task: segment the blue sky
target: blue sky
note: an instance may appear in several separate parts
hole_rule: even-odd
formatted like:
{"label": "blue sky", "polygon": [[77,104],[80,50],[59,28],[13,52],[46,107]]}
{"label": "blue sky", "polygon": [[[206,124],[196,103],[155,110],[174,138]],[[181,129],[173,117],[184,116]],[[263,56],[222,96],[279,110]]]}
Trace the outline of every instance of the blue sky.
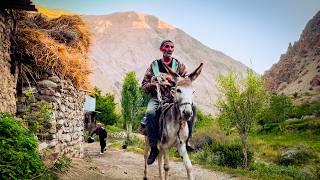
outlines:
{"label": "blue sky", "polygon": [[320,9],[320,0],[160,0],[88,0],[84,1],[76,0],[33,0],[34,3],[40,4],[46,7],[67,9],[80,14],[97,15],[109,14],[114,12],[135,11],[155,16],[172,25],[179,28],[209,47],[223,52],[226,54],[252,68],[257,72],[261,74],[279,60],[280,55],[286,52],[288,44],[298,40],[300,35],[306,24]]}

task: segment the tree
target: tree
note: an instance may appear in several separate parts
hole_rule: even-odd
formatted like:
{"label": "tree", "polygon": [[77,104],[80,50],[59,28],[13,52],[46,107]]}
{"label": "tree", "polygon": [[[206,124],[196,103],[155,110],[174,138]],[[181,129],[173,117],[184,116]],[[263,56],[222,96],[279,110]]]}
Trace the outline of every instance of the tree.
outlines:
{"label": "tree", "polygon": [[94,95],[96,98],[96,110],[100,112],[101,113],[97,114],[97,120],[103,123],[108,125],[112,125],[116,123],[117,119],[119,118],[115,111],[116,109],[116,107],[115,98],[113,94],[108,93],[103,96],[102,94],[101,96],[101,90],[96,87],[94,89]]}
{"label": "tree", "polygon": [[293,107],[294,107],[291,99],[287,96],[282,94],[283,95],[278,95],[275,93],[271,93],[268,97],[269,103],[267,107],[262,115],[261,125],[262,124],[271,123],[277,123],[285,121],[293,111]]}
{"label": "tree", "polygon": [[259,120],[260,114],[265,103],[265,95],[263,90],[263,86],[261,78],[255,75],[252,70],[247,70],[247,76],[241,80],[242,84],[236,81],[236,77],[233,73],[225,76],[220,76],[218,80],[218,84],[221,90],[221,96],[218,98],[217,105],[220,110],[221,114],[219,119],[223,119],[227,122],[225,124],[229,127],[235,127],[237,130],[240,137],[244,159],[243,160],[243,166],[246,167],[248,166],[248,157],[247,153],[248,151],[247,138],[252,126]]}
{"label": "tree", "polygon": [[133,121],[137,116],[139,111],[138,110],[141,105],[142,101],[142,97],[139,88],[139,84],[136,78],[136,76],[135,72],[130,72],[126,75],[122,89],[121,104],[122,109],[122,113],[124,120],[124,127],[126,127],[127,133],[127,140],[130,140],[130,134],[132,131],[132,127]]}

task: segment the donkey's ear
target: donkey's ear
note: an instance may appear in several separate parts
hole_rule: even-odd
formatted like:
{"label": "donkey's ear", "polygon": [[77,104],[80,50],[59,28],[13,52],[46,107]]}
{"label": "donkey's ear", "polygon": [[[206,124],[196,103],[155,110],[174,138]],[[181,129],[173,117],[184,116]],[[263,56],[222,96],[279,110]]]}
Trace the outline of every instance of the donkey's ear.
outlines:
{"label": "donkey's ear", "polygon": [[188,75],[188,77],[189,77],[191,81],[193,81],[198,77],[201,72],[203,64],[204,63],[201,63],[198,68],[193,71],[193,72]]}
{"label": "donkey's ear", "polygon": [[177,78],[181,76],[180,75],[174,72],[167,64],[163,63],[164,67],[168,73],[172,76]]}

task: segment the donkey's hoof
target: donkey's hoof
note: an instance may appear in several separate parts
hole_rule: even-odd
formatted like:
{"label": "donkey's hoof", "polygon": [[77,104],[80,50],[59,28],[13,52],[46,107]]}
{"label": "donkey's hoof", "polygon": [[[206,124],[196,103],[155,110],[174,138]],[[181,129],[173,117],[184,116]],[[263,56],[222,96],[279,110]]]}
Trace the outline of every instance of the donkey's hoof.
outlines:
{"label": "donkey's hoof", "polygon": [[144,177],[143,180],[147,180],[147,177]]}

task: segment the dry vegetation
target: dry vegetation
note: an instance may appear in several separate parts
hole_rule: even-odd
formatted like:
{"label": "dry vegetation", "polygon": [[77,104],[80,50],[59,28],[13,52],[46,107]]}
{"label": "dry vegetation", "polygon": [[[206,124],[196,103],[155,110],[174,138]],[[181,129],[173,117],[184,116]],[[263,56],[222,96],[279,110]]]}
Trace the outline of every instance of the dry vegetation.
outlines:
{"label": "dry vegetation", "polygon": [[21,13],[16,15],[18,20],[16,39],[19,53],[24,57],[31,57],[25,65],[24,67],[28,67],[28,73],[32,76],[38,75],[43,73],[49,71],[63,79],[71,79],[74,85],[80,88],[88,89],[90,86],[89,79],[89,75],[91,72],[89,64],[88,53],[90,42],[90,34],[85,24],[79,16],[75,15],[71,16],[63,15],[57,18],[50,19],[39,13]]}

